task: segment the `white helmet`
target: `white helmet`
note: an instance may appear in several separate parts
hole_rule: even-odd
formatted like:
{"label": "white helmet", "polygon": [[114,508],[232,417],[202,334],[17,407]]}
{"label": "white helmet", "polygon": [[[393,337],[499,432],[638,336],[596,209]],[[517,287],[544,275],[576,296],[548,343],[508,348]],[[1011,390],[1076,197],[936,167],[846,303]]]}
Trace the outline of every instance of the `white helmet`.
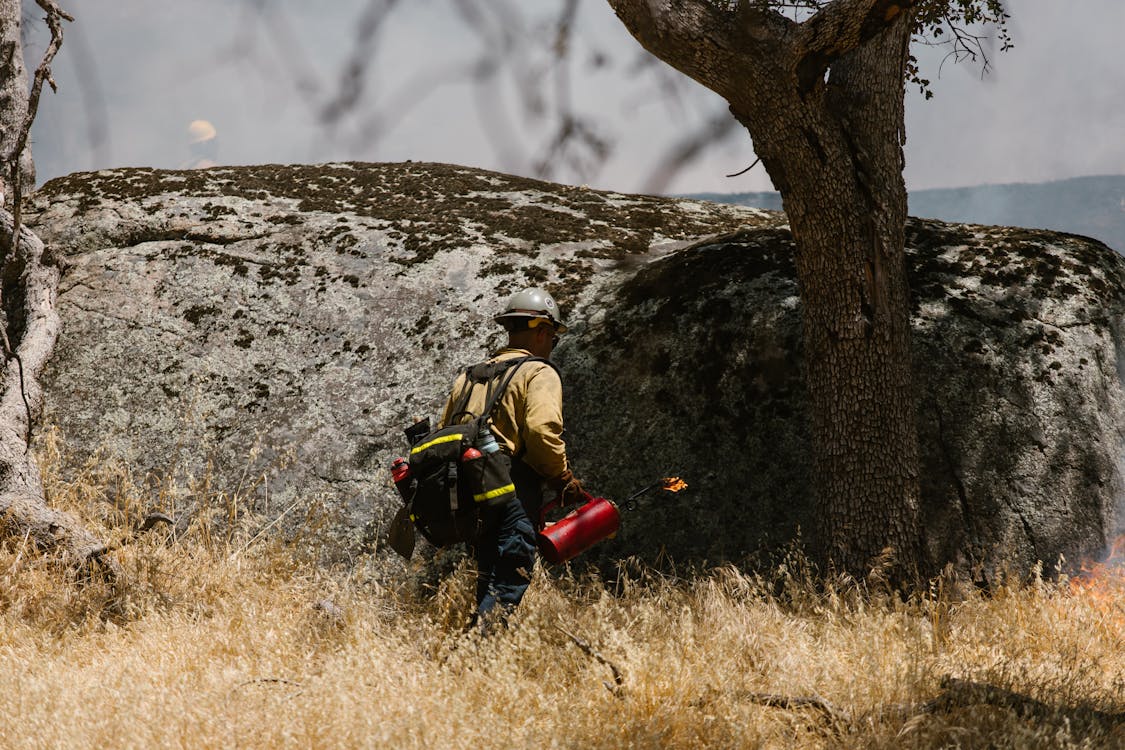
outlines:
{"label": "white helmet", "polygon": [[534,288],[529,288],[512,295],[503,312],[495,316],[494,320],[508,327],[508,321],[514,321],[527,319],[544,318],[550,321],[558,333],[566,333],[567,327],[562,320],[561,313],[556,302],[549,294],[542,290]]}

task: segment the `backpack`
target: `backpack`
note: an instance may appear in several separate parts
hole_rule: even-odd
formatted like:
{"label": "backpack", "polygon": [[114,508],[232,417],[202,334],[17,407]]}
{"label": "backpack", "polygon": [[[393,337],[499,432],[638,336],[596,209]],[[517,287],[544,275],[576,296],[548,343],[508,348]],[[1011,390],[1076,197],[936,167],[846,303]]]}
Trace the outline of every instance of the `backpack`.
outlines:
{"label": "backpack", "polygon": [[[549,362],[541,358],[528,356],[489,363],[485,362],[465,368],[465,384],[455,400],[448,425],[421,435],[407,433],[411,441],[409,464],[413,487],[409,502],[411,521],[426,539],[436,546],[443,547],[460,542],[472,542],[478,536],[480,507],[502,505],[517,497],[511,475],[511,457],[499,449],[489,429],[492,414],[519,367],[529,361]],[[487,385],[484,410],[478,416],[466,410],[474,386]],[[465,414],[471,418],[460,424],[456,424]]]}

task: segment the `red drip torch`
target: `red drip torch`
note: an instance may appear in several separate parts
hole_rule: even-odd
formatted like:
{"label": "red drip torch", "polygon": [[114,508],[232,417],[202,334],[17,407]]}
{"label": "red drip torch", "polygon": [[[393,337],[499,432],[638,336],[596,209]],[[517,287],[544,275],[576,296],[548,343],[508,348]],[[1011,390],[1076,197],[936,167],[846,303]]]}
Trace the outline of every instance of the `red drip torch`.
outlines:
{"label": "red drip torch", "polygon": [[[620,514],[616,504],[605,498],[596,498],[586,493],[584,498],[588,501],[580,507],[570,512],[557,522],[546,525],[538,535],[538,548],[542,557],[552,563],[567,562],[602,540],[614,536],[620,527]],[[558,498],[544,505],[543,518],[549,510],[558,506]]]}
{"label": "red drip torch", "polygon": [[[557,522],[545,524],[546,513],[559,506],[559,497],[543,506],[540,523],[543,527],[537,538],[540,555],[550,563],[559,563],[571,560],[600,541],[615,536],[620,527],[620,512],[618,506],[610,500],[584,493],[585,504],[570,512]],[[629,496],[624,507],[631,510],[635,507],[635,501],[640,495],[658,488],[675,493],[688,486],[677,477],[667,478],[647,486]]]}

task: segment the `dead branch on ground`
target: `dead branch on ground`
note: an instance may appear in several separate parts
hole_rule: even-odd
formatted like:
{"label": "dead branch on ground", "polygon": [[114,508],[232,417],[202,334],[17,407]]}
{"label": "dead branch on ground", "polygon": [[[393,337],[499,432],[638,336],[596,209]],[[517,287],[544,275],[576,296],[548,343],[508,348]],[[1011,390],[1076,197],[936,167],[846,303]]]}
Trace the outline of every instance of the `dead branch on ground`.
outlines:
{"label": "dead branch on ground", "polygon": [[587,642],[576,635],[570,632],[561,626],[556,626],[558,630],[564,634],[582,651],[604,665],[610,668],[613,674],[615,686],[611,686],[608,682],[603,681],[603,685],[612,693],[616,696],[621,697],[624,680],[622,674],[615,664],[603,656],[597,651]]}

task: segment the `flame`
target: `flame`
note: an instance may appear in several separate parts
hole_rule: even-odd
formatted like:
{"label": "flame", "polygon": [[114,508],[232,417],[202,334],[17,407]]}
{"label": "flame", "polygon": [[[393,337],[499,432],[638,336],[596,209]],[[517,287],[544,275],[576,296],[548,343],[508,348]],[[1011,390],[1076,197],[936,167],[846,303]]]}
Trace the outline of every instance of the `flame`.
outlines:
{"label": "flame", "polygon": [[676,493],[688,488],[688,484],[678,477],[669,477],[663,479],[661,489],[665,491]]}
{"label": "flame", "polygon": [[1083,596],[1092,606],[1104,616],[1105,620],[1120,630],[1125,630],[1125,583],[1125,534],[1121,534],[1113,543],[1107,556],[1101,561],[1086,560],[1080,567],[1081,572],[1070,580],[1070,589],[1072,594]]}

